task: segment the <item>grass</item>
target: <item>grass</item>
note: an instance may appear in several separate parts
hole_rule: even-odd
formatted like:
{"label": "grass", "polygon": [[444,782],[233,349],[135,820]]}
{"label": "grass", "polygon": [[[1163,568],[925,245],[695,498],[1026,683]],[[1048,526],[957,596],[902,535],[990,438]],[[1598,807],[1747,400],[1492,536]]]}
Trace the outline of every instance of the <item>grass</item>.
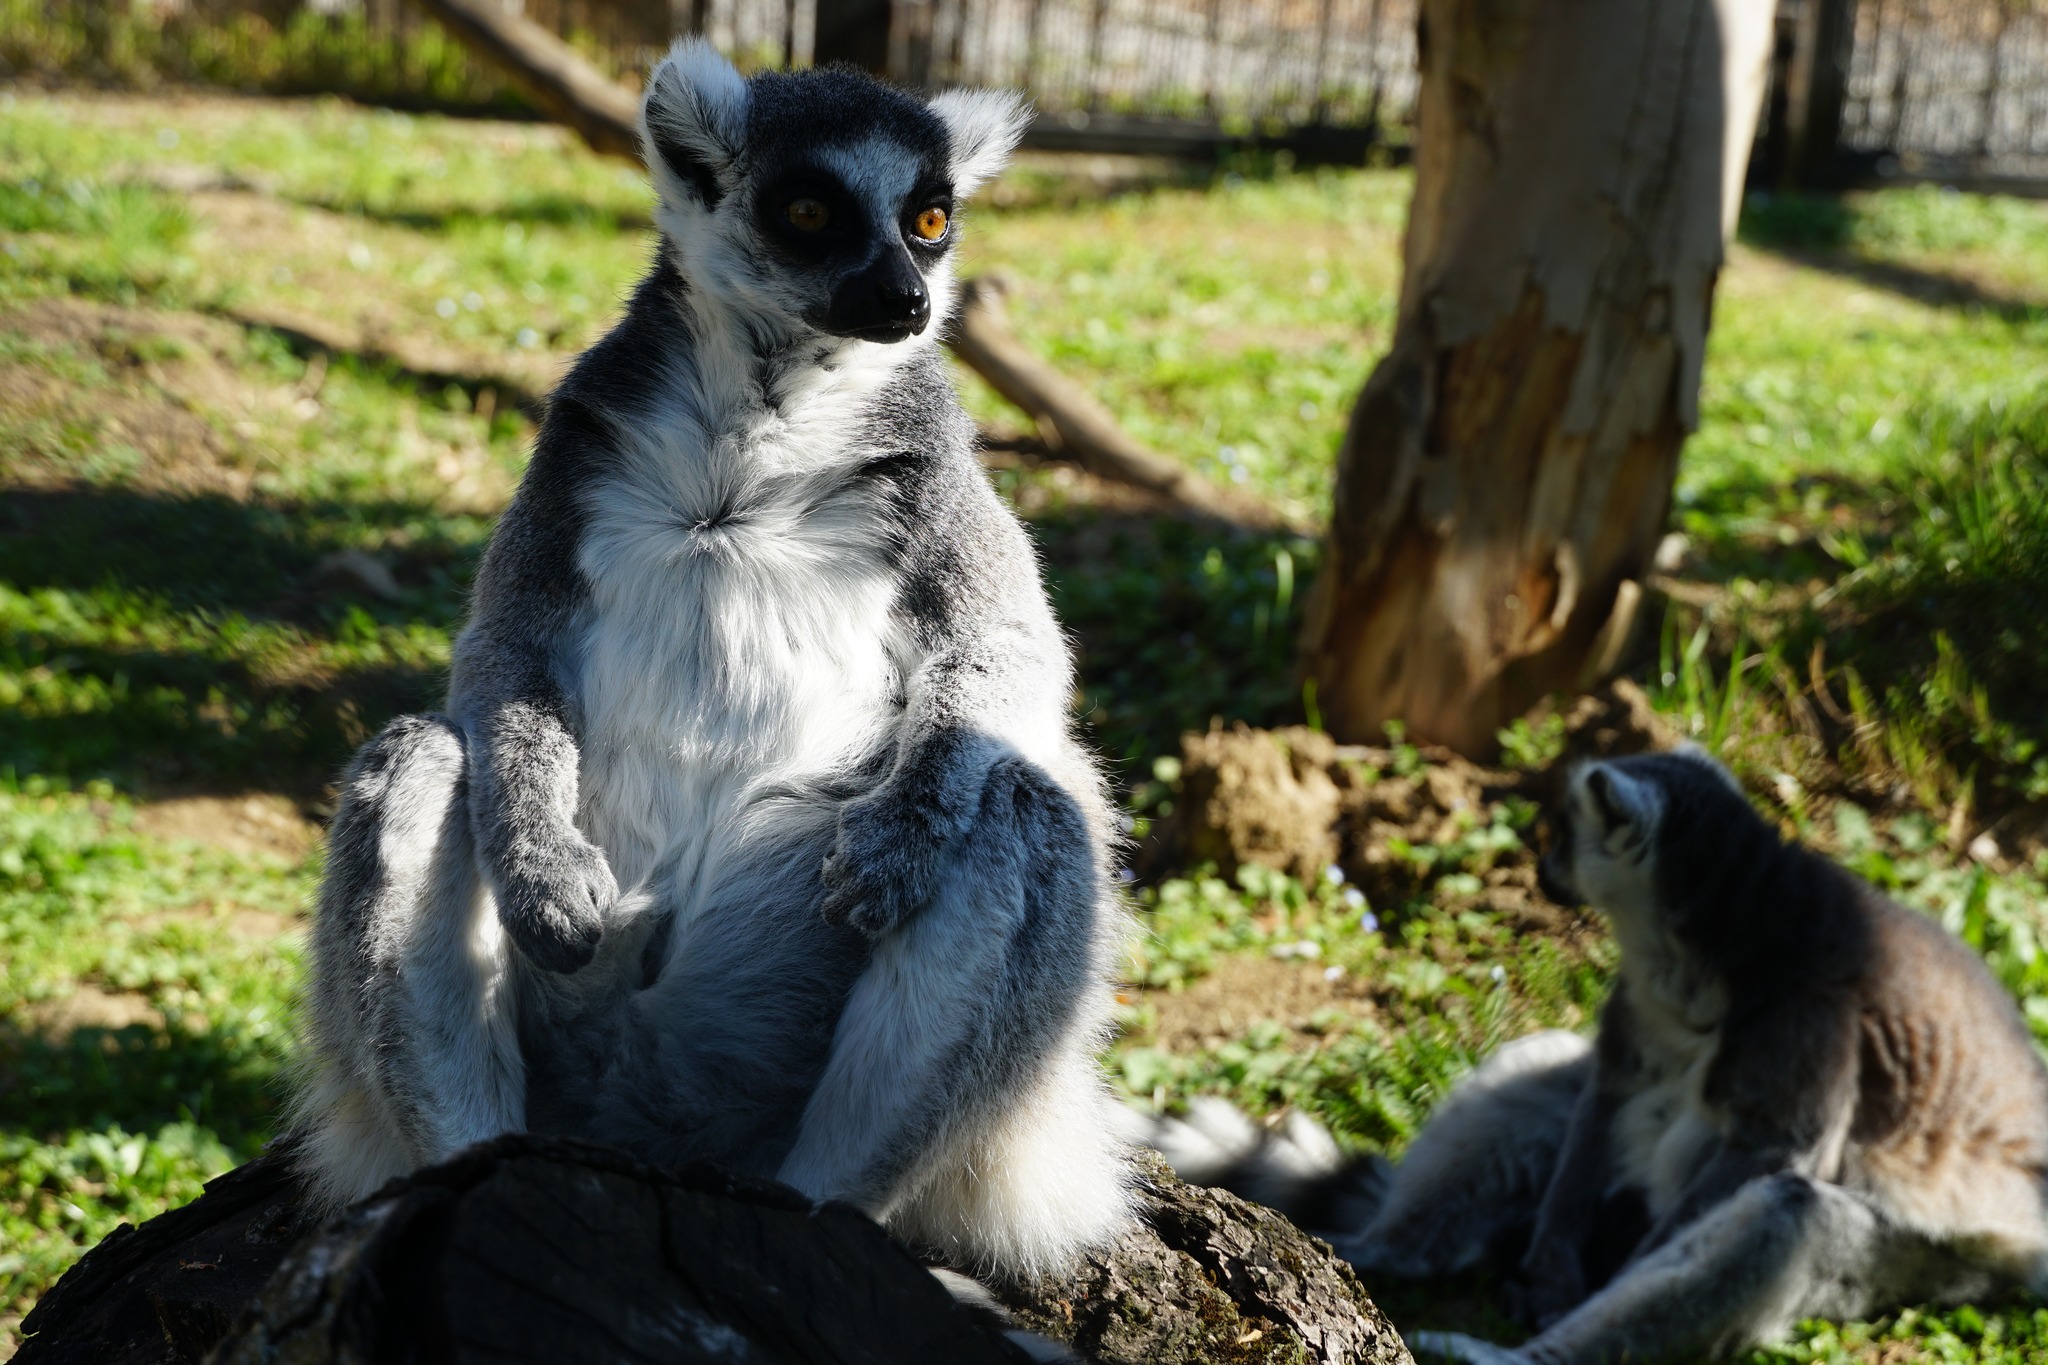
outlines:
{"label": "grass", "polygon": [[[319,866],[306,830],[276,846],[229,837],[244,801],[275,792],[314,816],[348,748],[394,711],[432,704],[490,519],[518,477],[530,426],[488,394],[439,387],[358,357],[315,358],[233,318],[251,302],[302,310],[461,349],[567,356],[599,332],[649,250],[645,184],[545,127],[398,115],[338,103],[15,94],[0,94],[0,1334],[75,1256],[114,1225],[179,1203],[271,1134],[287,1062],[301,913]],[[1720,293],[1702,403],[1674,518],[1689,543],[1640,674],[1667,715],[1727,756],[1777,817],[1963,933],[2048,1032],[2039,810],[2048,782],[2037,677],[2048,409],[2048,212],[2038,205],[1914,191],[1753,204]],[[1045,161],[1015,174],[970,222],[968,267],[1009,273],[1018,328],[1151,444],[1275,499],[1319,512],[1348,401],[1390,331],[1407,179],[1394,171],[1161,175],[1109,195]],[[1321,1116],[1350,1148],[1399,1150],[1447,1087],[1497,1041],[1541,1025],[1583,1026],[1605,991],[1614,951],[1595,928],[1531,935],[1473,907],[1487,865],[1517,848],[1529,811],[1503,802],[1435,841],[1403,846],[1409,889],[1375,904],[1350,884],[1185,870],[1138,892],[1146,928],[1110,1073],[1131,1098],[1160,1105],[1212,1090],[1262,1113],[1297,1104]],[[1221,536],[1122,510],[1056,470],[997,472],[1031,524],[1082,663],[1078,710],[1143,820],[1168,798],[1178,735],[1211,719],[1298,720],[1290,647],[1317,546],[1291,537]],[[1771,1361],[2024,1360],[2048,1351],[2048,1317],[2028,1303],[1811,1327]],[[1539,718],[1507,736],[1511,759],[1539,766],[1560,736]],[[1172,1022],[1204,990],[1235,1012],[1191,1042]],[[1324,1003],[1286,1014],[1252,988],[1278,972]],[[388,597],[334,566],[348,552],[375,556],[396,579]],[[970,379],[968,403],[988,423],[1016,420]],[[190,169],[255,188],[165,189]]]}

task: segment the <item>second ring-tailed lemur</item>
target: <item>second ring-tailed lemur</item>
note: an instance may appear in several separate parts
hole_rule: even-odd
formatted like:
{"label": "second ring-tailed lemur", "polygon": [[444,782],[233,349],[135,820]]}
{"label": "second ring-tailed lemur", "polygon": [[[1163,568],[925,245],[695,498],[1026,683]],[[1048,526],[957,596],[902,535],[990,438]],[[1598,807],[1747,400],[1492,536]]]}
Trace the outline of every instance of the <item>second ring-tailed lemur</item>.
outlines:
{"label": "second ring-tailed lemur", "polygon": [[1018,1269],[1050,1266],[1114,1230],[1127,1211],[1127,1162],[1094,1057],[1105,1037],[1124,921],[1109,862],[1116,836],[1097,770],[1069,732],[1070,660],[1023,529],[988,486],[932,340],[952,303],[956,206],[1007,159],[1026,116],[1013,96],[958,92],[923,101],[846,70],[741,77],[708,46],[689,40],[656,67],[645,90],[641,137],[658,196],[659,254],[618,323],[553,393],[525,479],[492,539],[455,652],[446,715],[400,719],[365,747],[346,775],[313,936],[303,1160],[326,1200],[344,1202],[473,1141],[514,1129],[591,1136],[665,1164],[708,1158],[855,1203],[958,1265]]}
{"label": "second ring-tailed lemur", "polygon": [[[1487,1365],[1613,1365],[1731,1351],[1773,1341],[1803,1317],[1851,1318],[1906,1304],[1976,1298],[2014,1284],[2048,1293],[2048,1073],[2011,998],[1963,943],[1818,854],[1785,841],[1748,803],[1728,772],[1700,751],[1591,763],[1572,774],[1542,871],[1548,893],[1565,904],[1585,900],[1606,912],[1622,949],[1620,974],[1593,1041],[1553,1031],[1508,1044],[1449,1095],[1377,1197],[1377,1212],[1331,1238],[1365,1277],[1448,1275],[1508,1255],[1523,1312],[1544,1330],[1513,1351],[1451,1333],[1415,1333],[1412,1347]],[[1208,1142],[1184,1126],[1163,1130],[1164,1146],[1258,1171],[1297,1204],[1323,1185],[1360,1182],[1297,1140]]]}

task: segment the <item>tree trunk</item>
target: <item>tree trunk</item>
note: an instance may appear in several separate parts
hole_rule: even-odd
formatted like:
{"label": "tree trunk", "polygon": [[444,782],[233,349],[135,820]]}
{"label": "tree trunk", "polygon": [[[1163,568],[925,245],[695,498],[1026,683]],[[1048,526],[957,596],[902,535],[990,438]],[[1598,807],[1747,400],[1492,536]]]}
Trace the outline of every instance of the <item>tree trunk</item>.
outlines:
{"label": "tree trunk", "polygon": [[320,1227],[309,1222],[286,1155],[270,1155],[212,1182],[199,1200],[138,1227],[118,1229],[70,1270],[29,1315],[16,1365],[239,1365],[406,1360],[444,1362],[610,1360],[695,1365],[744,1360],[804,1365],[883,1365],[906,1360],[1021,1365],[1030,1358],[1010,1333],[1035,1330],[1109,1365],[1288,1362],[1298,1365],[1413,1365],[1403,1345],[1342,1261],[1273,1212],[1179,1182],[1156,1158],[1145,1158],[1143,1215],[1125,1237],[1070,1276],[1002,1287],[1003,1309],[965,1307],[883,1230],[846,1204],[814,1205],[788,1188],[700,1167],[667,1173],[595,1144],[519,1135],[494,1140],[392,1185]]}
{"label": "tree trunk", "polygon": [[1642,596],[1640,587],[1665,523],[1680,445],[1697,420],[1697,390],[1713,290],[1737,207],[1772,41],[1771,0],[1584,0],[1561,6],[1534,0],[1423,0],[1416,178],[1395,341],[1360,395],[1341,451],[1327,556],[1305,619],[1303,670],[1330,730],[1342,739],[1366,739],[1397,718],[1419,735],[1477,757],[1491,752],[1495,730],[1552,691],[1583,688],[1617,665]]}

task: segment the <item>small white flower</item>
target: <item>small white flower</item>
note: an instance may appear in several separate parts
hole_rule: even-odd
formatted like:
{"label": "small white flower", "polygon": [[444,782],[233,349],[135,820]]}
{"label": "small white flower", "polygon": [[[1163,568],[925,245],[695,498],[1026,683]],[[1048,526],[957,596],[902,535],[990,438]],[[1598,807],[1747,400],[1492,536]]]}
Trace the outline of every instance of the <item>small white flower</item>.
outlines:
{"label": "small white flower", "polygon": [[371,265],[373,258],[370,250],[365,243],[358,242],[352,244],[348,250],[347,257],[351,265],[358,270],[366,270]]}
{"label": "small white flower", "polygon": [[1330,864],[1324,871],[1324,879],[1333,885],[1342,885],[1346,879],[1344,872],[1340,865]]}
{"label": "small white flower", "polygon": [[1324,979],[1329,982],[1335,982],[1343,978],[1346,973],[1345,968],[1341,965],[1332,965],[1324,969]]}
{"label": "small white flower", "polygon": [[1361,890],[1355,887],[1346,887],[1342,894],[1341,898],[1348,907],[1355,909],[1362,909],[1366,904],[1367,898]]}
{"label": "small white flower", "polygon": [[178,132],[174,129],[168,127],[159,130],[156,135],[156,140],[159,147],[167,150],[177,146],[180,139]]}
{"label": "small white flower", "polygon": [[482,296],[477,292],[472,290],[465,293],[462,298],[461,302],[464,309],[473,312],[480,310],[484,302]]}
{"label": "small white flower", "polygon": [[533,327],[522,327],[516,335],[515,342],[519,347],[529,349],[537,347],[541,339],[539,334]]}
{"label": "small white flower", "polygon": [[1360,915],[1359,920],[1360,929],[1367,934],[1378,932],[1380,926],[1378,918],[1369,910]]}
{"label": "small white flower", "polygon": [[1497,986],[1505,983],[1507,975],[1503,966],[1495,965],[1489,971],[1490,978]]}
{"label": "small white flower", "polygon": [[457,315],[458,307],[454,299],[444,297],[435,304],[435,313],[444,319],[452,319]]}

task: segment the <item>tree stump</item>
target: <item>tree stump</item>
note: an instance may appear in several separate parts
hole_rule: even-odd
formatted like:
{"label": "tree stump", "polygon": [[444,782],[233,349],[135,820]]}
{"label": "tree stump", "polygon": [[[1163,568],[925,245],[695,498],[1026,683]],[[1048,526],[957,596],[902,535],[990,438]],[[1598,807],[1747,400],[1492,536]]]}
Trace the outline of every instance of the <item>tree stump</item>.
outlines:
{"label": "tree stump", "polygon": [[[17,1365],[236,1365],[406,1361],[768,1361],[844,1365],[931,1360],[973,1365],[1029,1359],[991,1315],[962,1305],[878,1225],[847,1205],[812,1203],[788,1188],[703,1167],[668,1173],[596,1144],[521,1135],[497,1139],[391,1185],[321,1227],[310,1224],[286,1153],[268,1155],[211,1183],[199,1200],[138,1227],[118,1230],[79,1262],[30,1314]],[[1183,1185],[1156,1158],[1145,1158],[1143,1219],[1119,1242],[1069,1277],[995,1289],[1016,1322],[1105,1362],[1298,1362],[1401,1365],[1408,1353],[1340,1260],[1279,1216],[1223,1193]]]}
{"label": "tree stump", "polygon": [[1341,450],[1327,552],[1305,612],[1302,667],[1332,736],[1366,742],[1397,718],[1415,735],[1485,761],[1499,729],[1550,693],[1582,691],[1624,664],[1667,513],[1681,444],[1697,421],[1697,395],[1714,288],[1735,216],[1767,67],[1773,6],[1766,0],[1592,0],[1562,7],[1536,0],[1421,0],[1415,189],[1404,244],[1404,277],[1393,344],[1359,397]]}

